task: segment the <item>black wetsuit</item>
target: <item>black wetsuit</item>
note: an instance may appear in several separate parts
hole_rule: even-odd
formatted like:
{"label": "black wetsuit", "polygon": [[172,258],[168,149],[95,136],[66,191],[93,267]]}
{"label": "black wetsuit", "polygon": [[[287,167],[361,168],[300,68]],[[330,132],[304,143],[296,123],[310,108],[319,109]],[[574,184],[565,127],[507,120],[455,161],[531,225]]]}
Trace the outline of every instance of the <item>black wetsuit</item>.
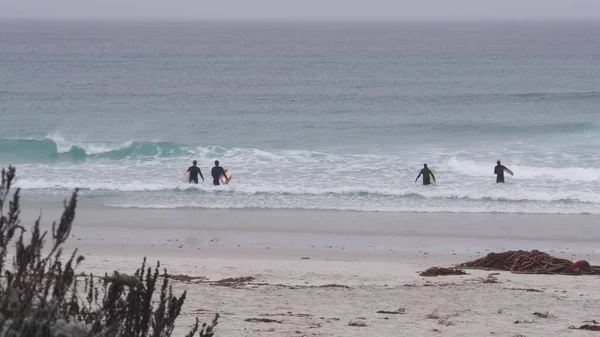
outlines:
{"label": "black wetsuit", "polygon": [[427,185],[431,184],[430,175],[434,177],[435,180],[435,178],[432,172],[427,168],[423,168],[420,172],[418,178],[417,176],[417,180],[422,174],[423,178],[423,185]]}
{"label": "black wetsuit", "polygon": [[219,179],[221,175],[225,175],[225,172],[223,168],[219,166],[212,167],[211,174],[213,178],[213,184],[216,185],[220,185],[220,183]]}
{"label": "black wetsuit", "polygon": [[506,169],[507,168],[503,165],[500,164],[495,167],[494,172],[497,176],[496,182],[499,183],[503,183],[505,182],[504,175],[504,169]]}
{"label": "black wetsuit", "polygon": [[188,168],[189,174],[190,172],[190,183],[198,184],[198,176],[199,176],[204,180],[202,173],[199,167],[195,166],[192,166]]}

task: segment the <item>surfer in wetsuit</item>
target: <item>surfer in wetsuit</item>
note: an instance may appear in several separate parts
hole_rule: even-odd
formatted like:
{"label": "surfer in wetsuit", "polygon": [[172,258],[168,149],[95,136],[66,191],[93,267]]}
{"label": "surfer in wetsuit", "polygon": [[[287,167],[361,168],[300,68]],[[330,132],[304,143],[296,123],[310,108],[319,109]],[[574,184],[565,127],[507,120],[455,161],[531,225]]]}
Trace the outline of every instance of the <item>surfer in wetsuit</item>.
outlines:
{"label": "surfer in wetsuit", "polygon": [[189,175],[190,173],[189,183],[192,184],[190,183],[198,184],[198,176],[199,174],[202,179],[202,182],[204,182],[204,179],[201,171],[199,167],[197,167],[197,162],[195,159],[193,162],[193,166],[189,167],[188,169]]}
{"label": "surfer in wetsuit", "polygon": [[499,160],[498,160],[494,170],[494,172],[497,176],[496,181],[498,183],[505,183],[504,174],[504,173],[507,168],[503,165],[501,165],[501,161]]}
{"label": "surfer in wetsuit", "polygon": [[424,168],[421,170],[419,174],[415,180],[415,184],[419,178],[419,177],[423,176],[423,185],[427,185],[431,184],[430,174],[433,178],[435,182],[435,177],[432,172],[432,171],[428,169],[427,164],[424,164]]}
{"label": "surfer in wetsuit", "polygon": [[220,183],[219,179],[222,174],[228,182],[229,182],[229,179],[227,177],[223,168],[219,166],[219,162],[217,159],[215,162],[215,166],[212,168],[211,173],[211,174],[213,178],[213,184],[216,185],[220,185]]}

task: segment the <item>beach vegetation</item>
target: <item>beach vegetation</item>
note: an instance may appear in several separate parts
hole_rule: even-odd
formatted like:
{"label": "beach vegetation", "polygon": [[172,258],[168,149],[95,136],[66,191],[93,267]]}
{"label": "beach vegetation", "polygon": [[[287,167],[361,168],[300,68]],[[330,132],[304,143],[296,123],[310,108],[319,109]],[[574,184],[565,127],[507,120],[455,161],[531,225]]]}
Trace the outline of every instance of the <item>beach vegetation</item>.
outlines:
{"label": "beach vegetation", "polygon": [[[0,337],[167,337],[172,335],[186,297],[186,291],[176,297],[170,284],[170,277],[165,269],[161,270],[159,263],[153,268],[147,267],[145,259],[140,268],[131,275],[115,272],[99,277],[92,275],[77,275],[76,270],[85,258],[76,250],[65,256],[63,246],[70,236],[77,208],[78,190],[74,191],[69,199],[64,201],[64,209],[60,220],[53,223],[50,232],[40,229],[41,215],[29,229],[21,225],[20,190],[12,191],[16,178],[16,168],[2,169],[0,190]],[[218,320],[218,313],[211,323],[200,325],[198,319],[186,336],[212,337]]]}

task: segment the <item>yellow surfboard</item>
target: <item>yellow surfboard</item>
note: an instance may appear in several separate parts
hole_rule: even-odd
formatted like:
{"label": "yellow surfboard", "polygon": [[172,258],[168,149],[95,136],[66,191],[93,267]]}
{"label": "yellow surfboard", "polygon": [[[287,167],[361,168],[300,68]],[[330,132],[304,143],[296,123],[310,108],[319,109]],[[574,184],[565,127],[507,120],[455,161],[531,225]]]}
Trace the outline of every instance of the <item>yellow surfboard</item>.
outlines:
{"label": "yellow surfboard", "polygon": [[[223,172],[226,174],[220,176],[219,180],[221,184],[228,184],[228,181],[230,181],[232,177],[232,175],[231,170],[227,169]],[[227,178],[227,179],[225,178],[226,176]]]}

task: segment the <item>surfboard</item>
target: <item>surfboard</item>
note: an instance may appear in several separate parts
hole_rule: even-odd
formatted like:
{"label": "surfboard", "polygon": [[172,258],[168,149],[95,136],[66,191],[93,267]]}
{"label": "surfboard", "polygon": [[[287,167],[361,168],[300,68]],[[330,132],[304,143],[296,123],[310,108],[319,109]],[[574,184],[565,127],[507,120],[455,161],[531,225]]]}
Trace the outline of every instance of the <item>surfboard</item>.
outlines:
{"label": "surfboard", "polygon": [[[219,179],[219,180],[221,184],[228,184],[228,180],[231,180],[232,176],[231,170],[227,169],[224,171],[225,175],[221,175]],[[226,175],[227,179],[225,177]]]}
{"label": "surfboard", "polygon": [[189,183],[190,179],[190,174],[189,170],[184,173],[183,174],[181,178],[181,181],[185,183]]}
{"label": "surfboard", "polygon": [[429,175],[430,181],[433,185],[434,183],[435,185],[436,181],[434,177],[430,171]]}
{"label": "surfboard", "polygon": [[504,168],[504,172],[505,172],[511,175],[512,176],[514,176],[514,174],[510,169],[506,168]]}

